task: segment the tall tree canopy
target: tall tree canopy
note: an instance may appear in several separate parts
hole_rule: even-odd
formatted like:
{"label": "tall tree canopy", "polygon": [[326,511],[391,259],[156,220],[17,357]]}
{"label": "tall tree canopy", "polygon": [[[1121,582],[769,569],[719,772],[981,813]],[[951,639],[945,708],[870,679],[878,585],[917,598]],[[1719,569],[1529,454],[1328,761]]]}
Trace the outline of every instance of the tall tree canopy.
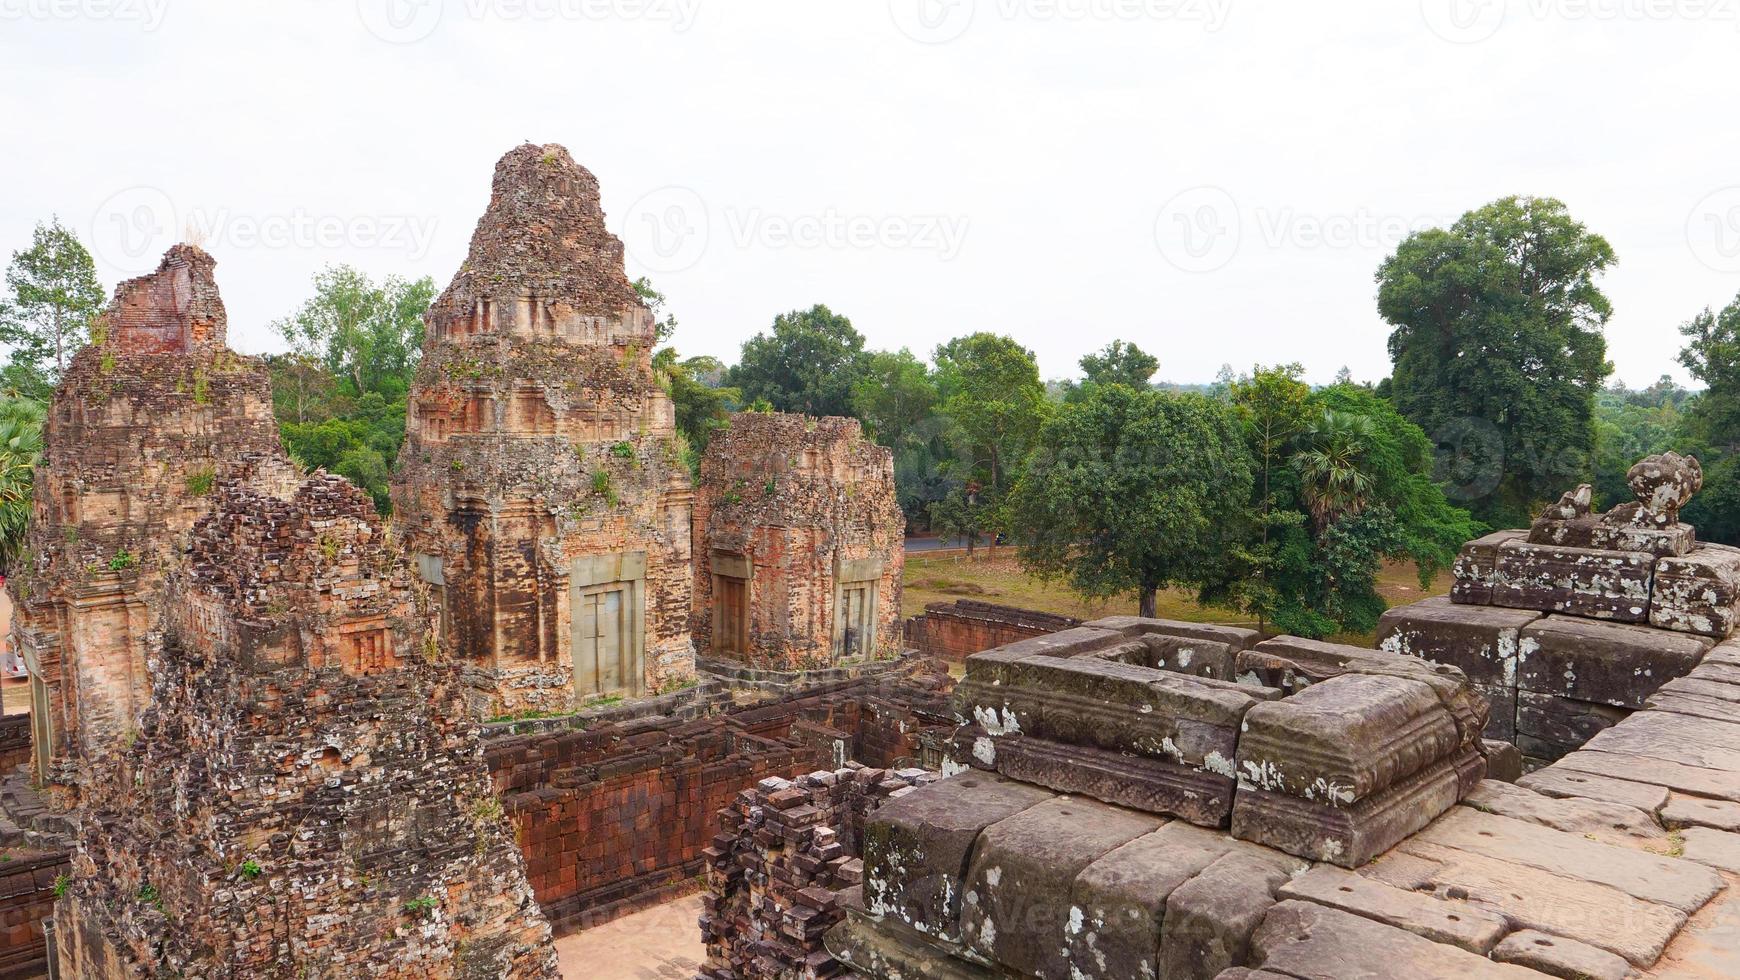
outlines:
{"label": "tall tree canopy", "polygon": [[1395,328],[1388,342],[1395,368],[1389,389],[1400,412],[1436,438],[1456,441],[1458,452],[1474,456],[1472,467],[1496,478],[1492,492],[1472,502],[1482,518],[1510,523],[1527,520],[1537,505],[1588,475],[1594,448],[1594,398],[1609,370],[1603,331],[1612,307],[1595,280],[1616,261],[1611,245],[1570,216],[1561,201],[1513,195],[1467,213],[1450,228],[1420,232],[1408,237],[1377,271],[1379,311]]}
{"label": "tall tree canopy", "polygon": [[1679,328],[1687,343],[1679,355],[1680,362],[1708,388],[1696,401],[1690,420],[1705,443],[1729,453],[1740,450],[1740,296],[1716,314],[1707,308]]}
{"label": "tall tree canopy", "polygon": [[435,295],[434,281],[427,276],[411,282],[390,276],[378,285],[354,266],[329,266],[314,276],[314,294],[296,312],[271,324],[296,356],[322,363],[333,376],[349,382],[352,397],[378,391],[388,402],[405,397],[421,355],[424,333],[423,316]]}
{"label": "tall tree canopy", "polygon": [[8,388],[27,397],[46,400],[73,353],[86,342],[91,319],[104,307],[105,293],[96,276],[93,259],[75,235],[54,218],[47,224],[37,223],[30,248],[14,252],[4,277],[11,296],[0,301],[0,342],[10,349],[10,362],[0,380]]}
{"label": "tall tree canopy", "polygon": [[938,347],[934,357],[944,411],[957,430],[970,469],[976,477],[980,472],[993,504],[1001,500],[1040,426],[1046,405],[1045,391],[1033,353],[1010,338],[985,331],[954,339]]}
{"label": "tall tree canopy", "polygon": [[428,277],[409,282],[392,276],[377,284],[361,271],[342,265],[327,268],[313,277],[314,294],[294,313],[272,324],[291,350],[268,358],[274,384],[274,405],[286,450],[305,467],[321,467],[351,480],[370,493],[382,514],[390,510],[389,489],[392,467],[404,438],[407,393],[421,355],[424,314],[436,291]]}
{"label": "tall tree canopy", "polygon": [[1070,385],[1065,392],[1065,400],[1079,400],[1086,386],[1098,384],[1119,384],[1138,389],[1150,386],[1152,377],[1159,368],[1159,359],[1133,344],[1120,340],[1116,340],[1098,352],[1083,356],[1079,362],[1085,376],[1079,385]]}
{"label": "tall tree canopy", "polygon": [[1248,532],[1253,476],[1237,417],[1229,406],[1199,395],[1137,390],[1121,385],[1095,385],[1077,403],[1064,406],[1042,427],[1037,448],[1010,499],[1010,520],[1025,565],[1040,574],[1065,579],[1081,594],[1100,598],[1137,591],[1142,615],[1154,615],[1158,590],[1175,585],[1201,585],[1222,564],[1229,548]]}
{"label": "tall tree canopy", "polygon": [[852,326],[850,320],[821,304],[808,309],[777,315],[770,332],[760,333],[743,344],[740,363],[731,369],[728,383],[739,389],[747,402],[765,399],[775,410],[822,416],[850,416],[853,390],[865,364],[864,338]]}
{"label": "tall tree canopy", "polygon": [[1480,530],[1467,512],[1450,504],[1433,478],[1433,447],[1420,428],[1401,417],[1392,404],[1369,389],[1349,382],[1313,392],[1299,379],[1297,365],[1258,369],[1230,386],[1257,477],[1252,507],[1255,517],[1250,538],[1231,547],[1218,577],[1201,589],[1201,599],[1246,611],[1268,628],[1307,636],[1370,632],[1386,605],[1376,586],[1385,561],[1407,561],[1416,564],[1423,585],[1452,560],[1462,544]]}

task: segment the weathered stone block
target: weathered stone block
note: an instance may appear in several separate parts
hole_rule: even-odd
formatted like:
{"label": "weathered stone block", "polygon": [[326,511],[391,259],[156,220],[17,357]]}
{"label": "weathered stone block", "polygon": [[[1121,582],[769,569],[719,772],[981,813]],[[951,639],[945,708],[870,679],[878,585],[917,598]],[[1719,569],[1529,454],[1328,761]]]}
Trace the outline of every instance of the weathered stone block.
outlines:
{"label": "weathered stone block", "polygon": [[1631,976],[1630,965],[1620,956],[1572,939],[1525,929],[1509,935],[1491,954],[1493,961],[1521,966],[1545,975],[1570,980],[1624,980]]}
{"label": "weathered stone block", "polygon": [[1442,596],[1387,610],[1380,619],[1377,634],[1378,648],[1386,652],[1459,668],[1472,683],[1488,688],[1515,686],[1516,655],[1522,629],[1541,617],[1538,611],[1459,605]]}
{"label": "weathered stone block", "polygon": [[1079,795],[1144,812],[1174,816],[1204,827],[1226,827],[1232,810],[1236,781],[1230,776],[1184,766],[1168,761],[1020,736],[986,740],[974,745],[974,762],[1011,778],[1042,785],[1058,792]]}
{"label": "weathered stone block", "polygon": [[1463,744],[1474,744],[1487,724],[1488,709],[1484,699],[1468,685],[1466,677],[1458,668],[1346,645],[1287,636],[1270,639],[1239,655],[1239,682],[1264,685],[1295,693],[1314,683],[1347,673],[1402,677],[1430,685],[1455,720]]}
{"label": "weathered stone block", "polygon": [[1644,552],[1660,558],[1685,555],[1696,547],[1695,529],[1690,525],[1681,523],[1663,527],[1645,527],[1604,521],[1594,529],[1590,546],[1597,549]]}
{"label": "weathered stone block", "polygon": [[984,828],[1054,797],[1042,788],[976,773],[960,774],[886,804],[866,820],[863,841],[864,879],[863,890],[865,905],[872,914],[892,916],[920,932],[953,942],[959,939],[960,896],[973,846]]}
{"label": "weathered stone block", "polygon": [[1453,753],[1461,740],[1454,721],[1430,686],[1413,679],[1374,675],[1346,674],[1317,683],[1282,701],[1257,704],[1244,715],[1244,732],[1238,743],[1238,773],[1241,779],[1259,788],[1336,806],[1348,806]]}
{"label": "weathered stone block", "polygon": [[1667,557],[1657,561],[1650,619],[1651,624],[1660,628],[1705,635],[1721,639],[1733,634],[1740,600],[1740,550],[1714,545],[1705,545],[1681,557]]}
{"label": "weathered stone block", "polygon": [[1282,855],[1245,850],[1225,855],[1191,881],[1175,889],[1167,900],[1162,929],[1160,977],[1209,980],[1229,968],[1245,965],[1250,959],[1250,938],[1275,902],[1274,892],[1303,865]]}
{"label": "weathered stone block", "polygon": [[1518,691],[1513,687],[1488,687],[1473,683],[1472,688],[1484,699],[1489,709],[1488,722],[1482,733],[1482,738],[1508,742],[1513,741],[1516,733],[1516,722],[1518,706]]}
{"label": "weathered stone block", "polygon": [[1538,980],[1538,974],[1521,967],[1499,964],[1461,948],[1436,942],[1368,918],[1309,902],[1288,900],[1273,907],[1251,939],[1252,959],[1269,971],[1292,977],[1405,977],[1409,980]]}
{"label": "weathered stone block", "polygon": [[1567,616],[1546,616],[1524,629],[1519,650],[1518,688],[1526,691],[1627,708],[1640,708],[1662,683],[1689,674],[1713,643],[1706,638],[1625,624],[1596,622]]}
{"label": "weathered stone block", "polygon": [[1527,540],[1529,532],[1522,530],[1501,530],[1465,544],[1452,565],[1453,584],[1451,591],[1452,601],[1461,604],[1485,605],[1491,603],[1493,586],[1496,579],[1498,548],[1509,542]]}
{"label": "weathered stone block", "polygon": [[1164,636],[1224,643],[1236,651],[1250,648],[1262,640],[1263,634],[1254,629],[1221,625],[1128,616],[1112,616],[1083,624],[1089,627],[1116,631],[1132,637],[1151,636]]}
{"label": "weathered stone block", "polygon": [[[1061,657],[1038,655],[1016,659],[996,658],[995,652],[970,658],[968,678],[956,687],[956,713],[977,722],[991,736],[1019,733],[1073,745],[1082,745],[1162,759],[1230,776],[1242,717],[1264,692],[1231,683],[1192,677],[1095,656]],[[1137,641],[1109,647],[1136,656],[1146,648]]]}
{"label": "weathered stone block", "polygon": [[1072,891],[1072,911],[1064,934],[1075,976],[1097,979],[1157,976],[1165,907],[1173,892],[1239,845],[1222,835],[1210,834],[1176,821],[1117,848],[1090,865],[1076,878]]}
{"label": "weathered stone block", "polygon": [[1555,761],[1580,747],[1600,732],[1622,720],[1630,714],[1631,710],[1547,694],[1539,694],[1529,691],[1518,691],[1517,696],[1516,741],[1531,756]]}
{"label": "weathered stone block", "polygon": [[1562,613],[1591,618],[1627,622],[1645,622],[1648,618],[1655,557],[1646,553],[1557,547],[1514,541],[1500,545],[1491,602],[1495,605]]}
{"label": "weathered stone block", "polygon": [[1235,837],[1273,847],[1288,853],[1349,868],[1360,867],[1449,810],[1484,771],[1484,762],[1472,749],[1457,759],[1443,759],[1390,787],[1345,806],[1332,806],[1289,795],[1241,787],[1234,800],[1232,831]]}
{"label": "weathered stone block", "polygon": [[1280,886],[1278,898],[1308,901],[1352,913],[1404,930],[1431,941],[1455,946],[1485,956],[1509,930],[1508,924],[1502,916],[1461,901],[1399,889],[1329,865],[1320,865]]}
{"label": "weathered stone block", "polygon": [[984,830],[975,849],[962,902],[962,936],[966,948],[1013,971],[1050,980],[1068,980],[1070,963],[1063,936],[1070,920],[1071,890],[1078,874],[1104,854],[1160,827],[1161,819],[1084,800],[1058,799],[1035,805]]}

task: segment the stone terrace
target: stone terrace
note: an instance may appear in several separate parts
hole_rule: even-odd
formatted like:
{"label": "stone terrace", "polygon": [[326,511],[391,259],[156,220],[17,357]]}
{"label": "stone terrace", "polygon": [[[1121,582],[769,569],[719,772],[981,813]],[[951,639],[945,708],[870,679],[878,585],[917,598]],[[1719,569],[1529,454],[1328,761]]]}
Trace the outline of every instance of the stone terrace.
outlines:
{"label": "stone terrace", "polygon": [[[1246,840],[1233,803],[1232,833],[1189,807],[1206,800],[1215,814],[1226,806],[1203,785],[1195,796],[1167,795],[1165,782],[1128,757],[1117,782],[1042,766],[1033,772],[984,771],[1034,734],[1072,754],[1100,747],[1111,717],[1126,714],[1111,740],[1158,747],[1180,767],[1225,736],[1187,721],[1157,696],[1062,698],[1030,710],[1017,693],[996,719],[976,769],[901,796],[867,819],[862,892],[842,890],[827,948],[854,972],[873,977],[989,978],[1015,974],[1065,978],[1337,978],[1716,977],[1740,975],[1740,876],[1740,718],[1740,645],[1726,645],[1583,749],[1515,784],[1485,778],[1368,860],[1349,860],[1288,835]],[[1401,776],[1404,738],[1380,732],[1406,717],[1388,709],[1330,722],[1306,709],[1290,745],[1239,723],[1237,799],[1278,774],[1282,790],[1334,761],[1335,741],[1312,744],[1333,723],[1360,737],[1344,745],[1356,768],[1326,785],[1357,788],[1388,764]],[[1338,682],[1422,677],[1402,658],[1289,641],[1236,653],[1233,664],[1282,689],[1341,657],[1343,671],[1290,697],[1258,701],[1243,713],[1278,712],[1311,690],[1328,691]],[[1115,659],[1122,640],[1054,637],[1049,657],[1080,661],[1090,640]],[[1354,826],[1375,815],[1336,792],[1320,799]],[[1123,621],[1123,633],[1194,643],[1161,624]],[[969,660],[1024,663],[1048,655],[1032,649],[1018,658],[988,654]],[[1178,740],[1188,730],[1199,747],[1188,751]],[[1092,798],[1127,794],[1118,806]]]}

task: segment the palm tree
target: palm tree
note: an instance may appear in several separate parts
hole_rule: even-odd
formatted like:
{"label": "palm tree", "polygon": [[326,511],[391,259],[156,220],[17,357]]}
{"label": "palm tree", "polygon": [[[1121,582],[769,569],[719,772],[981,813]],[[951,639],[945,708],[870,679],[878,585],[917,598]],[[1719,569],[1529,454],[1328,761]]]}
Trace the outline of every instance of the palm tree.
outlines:
{"label": "palm tree", "polygon": [[25,534],[32,508],[34,470],[43,450],[42,433],[46,407],[41,402],[23,398],[0,399],[0,571],[8,572],[24,548]]}
{"label": "palm tree", "polygon": [[1300,437],[1301,449],[1292,457],[1299,474],[1306,505],[1319,529],[1327,528],[1343,517],[1360,513],[1366,506],[1373,488],[1372,478],[1361,468],[1368,447],[1375,434],[1373,423],[1365,416],[1326,410],[1322,416],[1307,427]]}

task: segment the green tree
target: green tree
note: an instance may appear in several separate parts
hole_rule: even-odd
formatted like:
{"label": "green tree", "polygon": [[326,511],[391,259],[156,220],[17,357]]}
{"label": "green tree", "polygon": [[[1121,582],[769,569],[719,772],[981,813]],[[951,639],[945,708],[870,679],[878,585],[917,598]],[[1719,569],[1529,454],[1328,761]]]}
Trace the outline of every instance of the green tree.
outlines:
{"label": "green tree", "polygon": [[879,443],[890,448],[901,448],[920,437],[926,422],[936,411],[940,396],[928,366],[904,347],[899,352],[873,352],[866,358],[863,373],[857,381],[852,392],[852,410]]}
{"label": "green tree", "polygon": [[1041,430],[1039,446],[1010,498],[1011,522],[1024,566],[1044,576],[1063,579],[1084,596],[1105,598],[1133,591],[1139,594],[1141,615],[1153,616],[1158,590],[1175,585],[1202,585],[1224,561],[1229,547],[1248,533],[1253,475],[1237,416],[1229,406],[1202,396],[1132,389],[1122,385],[1096,385],[1077,403],[1064,406]]}
{"label": "green tree", "polygon": [[1347,517],[1361,513],[1369,502],[1374,478],[1365,470],[1367,450],[1375,438],[1375,428],[1370,419],[1364,416],[1326,409],[1301,434],[1301,447],[1294,457],[1294,463],[1299,473],[1303,500],[1318,528],[1327,528]]}
{"label": "green tree", "polygon": [[667,310],[668,300],[664,294],[654,288],[649,278],[643,276],[633,282],[633,287],[643,300],[654,317],[655,345],[665,344],[674,334],[678,325],[676,317]]}
{"label": "green tree", "polygon": [[1160,363],[1158,358],[1142,350],[1134,344],[1119,340],[1115,340],[1099,352],[1083,356],[1078,363],[1085,374],[1081,384],[1069,384],[1064,391],[1065,401],[1079,401],[1087,387],[1096,384],[1119,384],[1138,389],[1149,387]]}
{"label": "green tree", "polygon": [[12,298],[0,302],[0,342],[10,347],[12,365],[5,380],[8,387],[37,394],[57,382],[72,354],[86,342],[91,319],[103,308],[105,297],[90,254],[71,231],[54,218],[47,224],[37,223],[29,249],[14,252],[5,277]]}
{"label": "green tree", "polygon": [[43,447],[42,434],[45,416],[45,404],[33,400],[13,397],[0,400],[0,574],[9,574],[24,549],[25,536],[32,509],[34,468],[39,461]]}
{"label": "green tree", "polygon": [[[1257,617],[1261,628],[1282,604],[1271,578],[1272,571],[1281,563],[1280,545],[1286,542],[1285,532],[1302,524],[1305,515],[1286,506],[1293,498],[1295,485],[1286,469],[1293,441],[1305,427],[1311,411],[1309,387],[1300,380],[1304,368],[1296,363],[1266,368],[1257,365],[1246,379],[1230,380],[1231,368],[1223,368],[1227,396],[1236,408],[1256,464],[1256,487],[1257,539],[1252,545],[1235,548],[1231,556],[1244,569],[1234,596],[1229,596],[1229,603]],[[1285,478],[1282,488],[1275,486],[1278,472]]]}
{"label": "green tree", "polygon": [[730,370],[729,385],[738,388],[747,401],[766,399],[776,411],[802,413],[819,416],[850,416],[853,390],[865,364],[864,339],[852,326],[849,319],[820,304],[809,309],[777,315],[770,333],[762,332],[744,343],[740,362]]}
{"label": "green tree", "polygon": [[722,376],[725,368],[716,358],[704,355],[681,359],[674,347],[664,347],[654,356],[653,367],[674,404],[677,428],[686,443],[691,469],[697,469],[700,454],[704,452],[712,434],[728,423],[729,416],[741,402],[741,394],[737,389],[711,385],[704,379]]}
{"label": "green tree", "polygon": [[1377,271],[1379,311],[1394,328],[1388,343],[1395,370],[1388,390],[1404,415],[1427,431],[1447,438],[1453,431],[1484,433],[1475,464],[1497,475],[1497,487],[1476,505],[1480,515],[1507,522],[1526,522],[1539,503],[1588,475],[1594,448],[1594,397],[1608,372],[1603,331],[1612,307],[1595,280],[1616,261],[1610,244],[1573,219],[1557,199],[1512,196],[1466,213],[1450,228],[1418,232],[1405,240]]}
{"label": "green tree", "polygon": [[1027,453],[1043,420],[1046,401],[1034,354],[1006,336],[980,332],[952,340],[938,347],[934,356],[943,410],[957,430],[966,455],[963,465],[972,474],[982,473],[993,506],[998,505],[1012,481],[1012,471]]}
{"label": "green tree", "polygon": [[378,285],[365,274],[348,265],[329,266],[314,277],[315,294],[296,312],[271,324],[297,357],[322,363],[332,375],[348,385],[351,398],[378,391],[388,402],[404,398],[421,355],[424,333],[423,316],[435,295],[434,281],[427,276],[410,282],[391,275]]}
{"label": "green tree", "polygon": [[1727,454],[1740,450],[1740,296],[1716,314],[1707,308],[1679,328],[1686,341],[1678,360],[1708,388],[1697,400],[1690,419],[1694,432],[1705,442]]}

